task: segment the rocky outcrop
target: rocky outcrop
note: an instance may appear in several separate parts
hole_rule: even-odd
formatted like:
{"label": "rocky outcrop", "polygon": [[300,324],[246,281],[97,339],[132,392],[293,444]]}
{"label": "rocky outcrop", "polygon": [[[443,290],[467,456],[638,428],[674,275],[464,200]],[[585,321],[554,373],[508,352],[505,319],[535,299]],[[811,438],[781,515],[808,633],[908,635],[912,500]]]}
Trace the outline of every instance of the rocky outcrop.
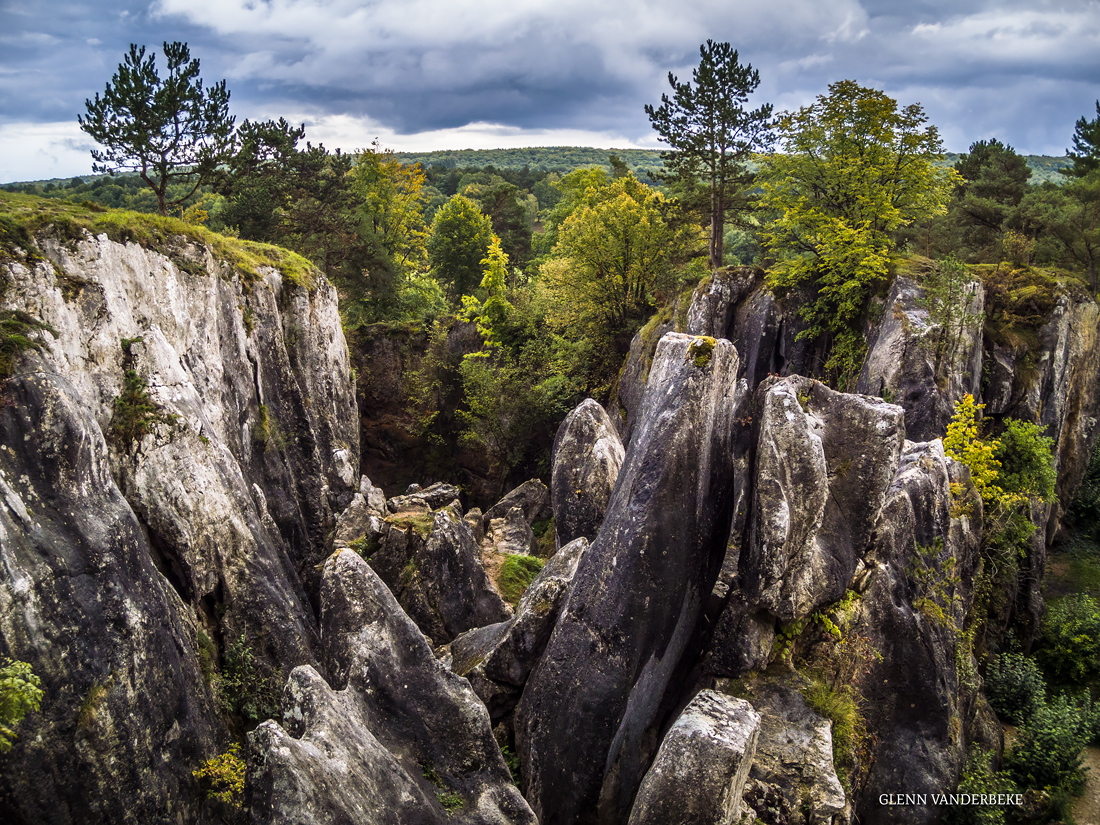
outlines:
{"label": "rocky outcrop", "polygon": [[30,662],[48,690],[42,711],[29,722],[13,756],[0,764],[3,814],[17,822],[71,817],[85,821],[151,822],[198,819],[200,806],[190,772],[228,743],[229,733],[218,711],[210,676],[229,646],[245,642],[262,670],[274,675],[318,660],[313,598],[334,510],[351,501],[358,479],[354,392],[333,289],[314,271],[301,286],[271,267],[244,274],[186,238],[162,239],[162,252],[85,234],[73,241],[41,237],[39,263],[6,262],[4,306],[28,311],[57,330],[41,351],[24,354],[4,392],[13,401],[0,411],[4,497],[0,633],[9,655]]}
{"label": "rocky outcrop", "polygon": [[876,398],[838,393],[813,380],[794,376],[765,382],[761,387],[761,416],[757,442],[752,527],[749,545],[741,562],[746,599],[784,620],[800,619],[819,606],[839,599],[851,580],[893,475],[904,440],[903,410]]}
{"label": "rocky outcrop", "polygon": [[594,538],[603,519],[625,456],[623,445],[606,411],[594,399],[586,399],[566,417],[556,433],[552,453],[551,491],[557,546],[563,546],[582,536],[590,540]]}
{"label": "rocky outcrop", "polygon": [[487,526],[492,519],[504,517],[514,508],[519,508],[528,524],[533,525],[537,522],[550,518],[552,514],[550,490],[538,479],[530,479],[509,492],[501,500],[485,511],[483,519]]}
{"label": "rocky outcrop", "polygon": [[388,510],[393,513],[424,509],[433,510],[443,507],[459,499],[462,492],[454,485],[441,482],[437,482],[426,488],[420,489],[415,486],[412,492],[390,498],[386,503]]}
{"label": "rocky outcrop", "polygon": [[456,638],[450,645],[453,672],[468,678],[489,709],[494,723],[512,710],[518,700],[519,692],[542,655],[558,617],[560,609],[569,593],[577,567],[589,544],[582,536],[562,548],[547,563],[525,591],[512,618],[507,621],[469,631]]}
{"label": "rocky outcrop", "polygon": [[539,665],[530,678],[517,712],[516,735],[528,799],[543,825],[592,821],[625,822],[635,792],[658,744],[653,734],[670,684],[688,646],[723,557],[729,515],[731,412],[735,405],[737,355],[728,342],[669,333],[658,344],[642,404],[639,427],[631,441],[603,526],[580,564],[570,596]]}
{"label": "rocky outcrop", "polygon": [[948,330],[935,323],[928,310],[925,290],[912,279],[899,275],[892,284],[881,322],[869,341],[869,352],[857,381],[856,392],[887,397],[905,408],[907,433],[915,440],[928,440],[943,436],[954,411],[954,406],[965,394],[979,394],[982,369],[981,331],[984,308],[984,292],[980,283],[975,281],[966,286],[957,309],[958,323]]}
{"label": "rocky outcrop", "polygon": [[678,718],[664,738],[652,765],[642,781],[629,821],[629,825],[663,825],[676,822],[688,822],[709,825],[734,825],[740,822],[742,792],[756,752],[761,717],[748,702],[705,689],[697,695]]}
{"label": "rocky outcrop", "polygon": [[[322,628],[331,689],[311,671],[299,668],[291,679],[283,698],[287,730],[270,721],[251,735],[256,787],[262,792],[253,802],[259,821],[346,821],[319,817],[342,811],[355,822],[452,822],[473,825],[534,824],[534,818],[515,786],[490,729],[488,714],[465,680],[451,673],[435,657],[427,641],[374,572],[358,555],[345,549],[326,561],[322,591]],[[378,796],[370,797],[370,788],[378,788]],[[435,805],[427,794],[435,790]]]}

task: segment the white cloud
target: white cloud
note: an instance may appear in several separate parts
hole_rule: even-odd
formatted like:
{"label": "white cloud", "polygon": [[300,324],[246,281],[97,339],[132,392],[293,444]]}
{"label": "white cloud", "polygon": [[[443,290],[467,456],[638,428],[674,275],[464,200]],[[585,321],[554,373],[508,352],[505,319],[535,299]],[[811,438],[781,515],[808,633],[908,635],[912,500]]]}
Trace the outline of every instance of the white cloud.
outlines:
{"label": "white cloud", "polygon": [[92,174],[90,150],[95,144],[79,128],[78,124],[74,121],[53,123],[9,123],[0,125],[0,182],[8,182],[72,177]]}

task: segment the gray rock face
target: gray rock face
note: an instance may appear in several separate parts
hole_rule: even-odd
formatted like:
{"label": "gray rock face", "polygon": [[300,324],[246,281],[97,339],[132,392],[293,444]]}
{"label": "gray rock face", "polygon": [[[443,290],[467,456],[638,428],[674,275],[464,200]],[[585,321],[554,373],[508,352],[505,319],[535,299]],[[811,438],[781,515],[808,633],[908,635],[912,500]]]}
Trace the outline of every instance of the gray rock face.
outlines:
{"label": "gray rock face", "polygon": [[499,517],[487,518],[482,522],[488,526],[484,541],[492,547],[492,552],[499,554],[517,554],[530,555],[536,551],[536,539],[522,509],[517,505],[503,513],[495,507],[489,511],[500,513]]}
{"label": "gray rock face", "polygon": [[904,439],[903,410],[876,398],[838,393],[813,380],[794,376],[764,383],[760,389],[762,410],[756,457],[753,523],[747,558],[741,561],[746,598],[784,620],[800,619],[819,606],[839,599],[851,580],[896,467]]}
{"label": "gray rock face", "polygon": [[511,608],[504,603],[481,563],[479,549],[467,524],[454,509],[445,507],[437,511],[417,510],[394,514],[387,520],[379,550],[370,557],[371,564],[422,632],[436,644],[445,644],[462,632],[506,620],[511,614]]}
{"label": "gray rock face", "polygon": [[358,695],[353,690],[333,691],[311,666],[303,666],[293,670],[284,692],[285,729],[274,721],[266,721],[249,735],[251,757],[252,823],[318,825],[322,823],[345,822],[369,825],[445,823],[449,818],[427,782],[417,782],[418,769],[413,765],[411,774],[402,763],[379,742],[361,720]]}
{"label": "gray rock face", "polygon": [[[851,631],[870,640],[881,659],[874,658],[856,683],[864,698],[867,727],[876,736],[870,772],[860,791],[861,818],[875,823],[939,821],[935,808],[879,806],[877,796],[903,784],[907,793],[930,793],[952,784],[960,772],[984,704],[977,692],[976,666],[962,637],[962,627],[973,596],[970,586],[977,563],[981,529],[981,501],[975,494],[963,502],[972,514],[952,517],[952,467],[959,467],[943,456],[941,441],[907,445],[875,528],[876,540],[867,561],[873,570],[858,605],[858,619]],[[965,467],[955,477],[965,479]]]}
{"label": "gray rock face", "polygon": [[514,508],[519,508],[529,526],[536,522],[549,518],[552,514],[550,491],[539,479],[530,479],[511,491],[485,512],[483,517],[486,527],[494,519],[504,517]]}
{"label": "gray rock face", "polygon": [[613,424],[602,406],[592,399],[586,399],[566,417],[556,433],[552,453],[551,490],[557,546],[561,547],[582,536],[590,540],[594,538],[604,517],[617,478],[625,457],[625,451]]}
{"label": "gray rock face", "polygon": [[738,359],[728,341],[714,341],[708,357],[699,357],[711,340],[669,333],[659,343],[643,401],[639,427],[629,447],[603,526],[580,564],[571,593],[539,665],[530,678],[516,714],[516,736],[530,803],[544,825],[596,821],[614,823],[626,821],[632,799],[657,745],[653,734],[667,689],[692,635],[723,558],[732,479],[730,448]]}
{"label": "gray rock face", "polygon": [[768,679],[751,690],[751,701],[760,714],[760,735],[745,797],[746,804],[754,809],[758,818],[769,825],[830,823],[847,808],[847,801],[833,764],[833,746],[830,722],[811,711],[796,686]]}
{"label": "gray rock face", "polygon": [[363,726],[406,767],[418,765],[432,770],[445,788],[463,798],[463,808],[451,817],[453,823],[534,823],[534,817],[515,787],[493,736],[485,707],[462,678],[450,672],[435,657],[426,640],[373,570],[355,553],[343,550],[326,561],[322,594],[322,621],[325,656],[334,689],[353,692]]}
{"label": "gray rock face", "polygon": [[761,717],[748,702],[705,689],[693,699],[666,735],[655,758],[640,787],[629,820],[629,825],[666,825],[670,823],[697,823],[701,825],[734,825],[740,821],[742,792],[756,751]]}
{"label": "gray rock face", "polygon": [[693,294],[687,314],[685,333],[693,335],[728,338],[731,330],[734,312],[739,303],[762,281],[763,271],[752,267],[736,267],[717,270],[707,279],[700,283]]}
{"label": "gray rock face", "polygon": [[906,410],[906,432],[916,440],[928,440],[943,436],[953,413],[955,403],[968,393],[978,395],[982,369],[981,336],[985,294],[979,282],[972,283],[967,293],[965,311],[967,320],[960,329],[951,331],[942,347],[937,342],[944,330],[934,325],[922,303],[925,296],[924,290],[914,280],[899,276],[894,282],[886,302],[886,310],[869,348],[869,353],[857,382],[857,392],[875,395],[888,394]]}
{"label": "gray rock face", "polygon": [[[22,754],[0,764],[0,815],[15,821],[47,821],[59,816],[91,822],[194,821],[200,811],[190,773],[230,740],[198,661],[200,641],[209,657],[244,635],[261,664],[275,673],[316,661],[317,633],[307,591],[316,595],[317,572],[334,511],[351,500],[358,475],[354,391],[333,290],[320,276],[312,289],[292,285],[273,269],[249,285],[205,249],[174,238],[166,242],[171,256],[87,236],[75,242],[41,241],[48,263],[5,263],[4,308],[28,310],[58,330],[42,352],[24,355],[5,391],[16,403],[0,412],[6,449],[0,459],[10,517],[0,547],[0,588],[2,648],[33,666],[48,688],[43,711],[27,724]],[[129,368],[143,381],[159,415],[139,441],[111,435],[111,424]]]}
{"label": "gray rock face", "polygon": [[452,671],[466,677],[476,670],[479,675],[494,682],[521,688],[541,656],[555,624],[561,607],[568,595],[578,565],[590,543],[582,537],[561,548],[547,563],[528,587],[516,608],[514,616],[508,621],[467,631],[451,643]]}
{"label": "gray rock face", "polygon": [[390,512],[395,513],[424,508],[432,510],[440,508],[451,503],[460,497],[461,492],[455,485],[438,482],[426,488],[402,495],[393,497],[387,501],[387,506]]}

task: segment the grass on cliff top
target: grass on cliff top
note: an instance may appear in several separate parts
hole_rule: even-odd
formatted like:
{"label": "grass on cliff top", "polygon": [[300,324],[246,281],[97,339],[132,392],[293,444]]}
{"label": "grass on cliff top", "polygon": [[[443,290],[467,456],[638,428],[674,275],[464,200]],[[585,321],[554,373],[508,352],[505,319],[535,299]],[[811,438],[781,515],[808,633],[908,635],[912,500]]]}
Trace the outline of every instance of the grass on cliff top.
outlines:
{"label": "grass on cliff top", "polygon": [[132,243],[168,255],[185,269],[194,271],[195,265],[180,260],[172,246],[178,246],[178,239],[211,247],[216,258],[225,262],[250,283],[262,278],[260,268],[269,267],[279,270],[286,279],[296,285],[313,289],[315,268],[308,260],[294,252],[272,245],[225,236],[172,217],[105,208],[87,201],[81,204],[57,199],[48,199],[0,190],[0,260],[13,257],[15,245],[30,253],[35,251],[26,249],[28,238],[40,232],[50,232],[66,240],[77,240],[86,229],[94,235],[106,234],[111,240],[121,243]]}

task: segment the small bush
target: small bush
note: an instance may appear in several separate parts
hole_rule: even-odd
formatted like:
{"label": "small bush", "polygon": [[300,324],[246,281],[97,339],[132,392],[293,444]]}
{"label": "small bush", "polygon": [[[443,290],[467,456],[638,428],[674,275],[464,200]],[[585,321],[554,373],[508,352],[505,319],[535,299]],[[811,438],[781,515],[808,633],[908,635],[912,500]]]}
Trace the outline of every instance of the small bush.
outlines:
{"label": "small bush", "polygon": [[1015,725],[1025,724],[1045,701],[1045,683],[1038,666],[1030,657],[1015,653],[1004,653],[996,658],[986,674],[985,691],[991,705],[1001,719]]}
{"label": "small bush", "polygon": [[851,779],[859,765],[859,756],[866,731],[865,722],[859,708],[853,689],[848,685],[838,688],[832,687],[820,679],[814,679],[801,690],[807,704],[813,711],[831,722],[833,744],[834,764],[838,777],[848,794],[851,790]]}
{"label": "small bush", "polygon": [[[957,789],[958,794],[984,795],[1015,794],[1019,791],[1007,771],[993,772],[992,767],[992,753],[980,749],[970,755]],[[952,806],[944,816],[945,825],[1002,825],[1005,821],[1005,808],[990,805],[970,806]]]}
{"label": "small bush", "polygon": [[1086,594],[1074,594],[1052,603],[1041,625],[1041,647],[1035,652],[1038,659],[1053,681],[1070,685],[1082,684],[1100,673],[1100,603]]}
{"label": "small bush", "polygon": [[8,752],[17,736],[14,729],[30,711],[38,711],[44,694],[39,677],[34,674],[30,664],[5,658],[0,669],[0,753]]}
{"label": "small bush", "polygon": [[246,767],[244,761],[238,756],[239,746],[234,744],[225,752],[206,760],[201,767],[192,772],[193,777],[204,783],[206,798],[220,800],[235,809],[240,809],[243,797]]}
{"label": "small bush", "polygon": [[226,712],[240,716],[251,728],[267,719],[274,718],[278,715],[281,695],[281,681],[257,659],[245,636],[241,636],[227,648],[219,682],[219,694],[223,708]]}
{"label": "small bush", "polygon": [[506,556],[501,566],[498,583],[501,594],[513,606],[517,605],[524,592],[545,565],[545,560],[532,556],[518,554]]}
{"label": "small bush", "polygon": [[1081,767],[1081,752],[1092,733],[1092,715],[1089,710],[1064,697],[1057,697],[1052,701],[1040,706],[1020,729],[1020,736],[1006,760],[1006,765],[1014,780],[1021,786],[1033,789],[1065,788],[1073,792],[1079,791],[1084,779]]}

